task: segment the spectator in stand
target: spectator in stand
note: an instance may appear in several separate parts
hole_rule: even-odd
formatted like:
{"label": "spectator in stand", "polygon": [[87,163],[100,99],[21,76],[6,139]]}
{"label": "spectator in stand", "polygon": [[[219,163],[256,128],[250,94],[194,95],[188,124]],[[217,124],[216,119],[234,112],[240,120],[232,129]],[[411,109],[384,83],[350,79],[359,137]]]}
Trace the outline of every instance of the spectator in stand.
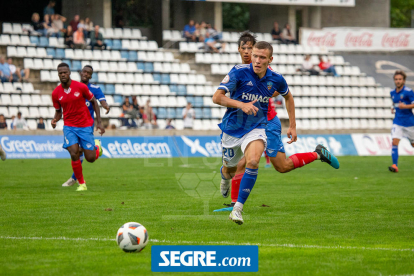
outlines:
{"label": "spectator in stand", "polygon": [[158,128],[157,119],[157,117],[153,110],[151,106],[148,108],[147,117],[149,122],[152,129],[154,129]]}
{"label": "spectator in stand", "polygon": [[306,72],[310,73],[310,75],[319,75],[319,71],[314,68],[316,66],[310,61],[311,57],[310,55],[306,55],[301,67],[302,68],[298,68],[297,71]]}
{"label": "spectator in stand", "polygon": [[83,28],[78,28],[76,32],[74,32],[73,37],[73,41],[75,48],[80,48],[84,49],[86,45],[84,44],[86,44],[84,36]]}
{"label": "spectator in stand", "polygon": [[150,99],[148,99],[145,105],[145,106],[144,110],[145,108],[145,112],[148,118],[149,116],[150,118],[150,113],[149,115],[151,105],[150,104]]}
{"label": "spectator in stand", "polygon": [[10,128],[13,129],[14,129],[14,124],[13,123],[16,117],[15,115],[12,115],[11,120]]}
{"label": "spectator in stand", "polygon": [[41,117],[40,116],[39,121],[37,125],[37,129],[40,129],[45,130],[45,125],[43,117]]}
{"label": "spectator in stand", "polygon": [[172,119],[167,119],[166,124],[166,125],[165,129],[175,129],[175,127],[170,123],[172,123]]}
{"label": "spectator in stand", "polygon": [[139,112],[139,105],[138,100],[136,96],[132,96],[132,104],[134,111],[135,109],[138,115]]}
{"label": "spectator in stand", "polygon": [[44,21],[46,32],[48,37],[52,36],[57,37],[59,37],[59,32],[56,32],[54,28],[52,27],[52,23],[51,16],[47,14],[45,15],[44,16]]}
{"label": "spectator in stand", "polygon": [[14,65],[11,57],[10,56],[7,60],[12,76],[13,74],[13,79],[20,82],[28,82],[28,81],[30,74],[30,69],[28,68],[20,69],[22,68],[17,67]]}
{"label": "spectator in stand", "polygon": [[207,23],[207,33],[209,33],[210,37],[211,37],[216,40],[221,40],[222,38],[222,34],[217,31],[211,24]]}
{"label": "spectator in stand", "polygon": [[[129,127],[137,127],[135,120],[135,119],[139,118],[138,114],[140,113],[136,110],[135,110],[133,106],[130,102],[129,97],[125,97],[125,98],[124,102],[122,106],[124,118],[123,121],[123,125]],[[129,123],[129,118],[132,118],[131,123]]]}
{"label": "spectator in stand", "polygon": [[1,82],[10,82],[17,81],[18,78],[14,79],[10,69],[9,64],[5,62],[5,58],[4,56],[0,56],[0,76]]}
{"label": "spectator in stand", "polygon": [[82,19],[81,18],[77,26],[78,30],[80,28],[82,28],[84,31],[86,27],[85,23],[86,22]]}
{"label": "spectator in stand", "polygon": [[204,42],[205,46],[205,50],[207,51],[211,51],[211,50],[217,53],[219,53],[220,52],[218,48],[216,47],[217,41],[213,38],[211,37],[209,32],[207,32],[206,35]]}
{"label": "spectator in stand", "polygon": [[16,117],[13,121],[13,129],[26,129],[28,128],[26,120],[22,117],[22,113],[19,111],[17,114],[17,119]]}
{"label": "spectator in stand", "polygon": [[272,30],[271,31],[272,39],[278,41],[282,41],[281,34],[281,30],[280,30],[278,22],[275,21],[274,24],[274,26]]}
{"label": "spectator in stand", "polygon": [[186,38],[187,42],[193,41],[194,42],[196,41],[195,30],[196,32],[195,23],[194,25],[194,20],[191,20],[190,19],[189,24],[185,25],[183,32],[183,37]]}
{"label": "spectator in stand", "polygon": [[195,25],[195,30],[194,34],[196,42],[199,42],[204,40],[200,40],[200,24],[196,22]]}
{"label": "spectator in stand", "polygon": [[183,123],[184,125],[184,129],[193,129],[193,122],[195,118],[195,112],[190,102],[189,102],[182,112]]}
{"label": "spectator in stand", "polygon": [[43,15],[54,15],[55,13],[54,9],[55,3],[55,1],[54,0],[50,0],[48,5],[44,8]]}
{"label": "spectator in stand", "polygon": [[85,24],[85,30],[87,34],[87,37],[89,37],[91,31],[92,32],[94,29],[93,22],[89,19],[91,18],[86,18],[85,21],[84,26]]}
{"label": "spectator in stand", "polygon": [[68,47],[73,49],[74,47],[73,37],[74,35],[73,30],[70,24],[65,31],[64,34],[64,42]]}
{"label": "spectator in stand", "polygon": [[204,41],[205,37],[206,37],[207,29],[207,25],[204,21],[202,22],[201,22],[199,31],[200,33],[200,42]]}
{"label": "spectator in stand", "polygon": [[139,117],[142,119],[141,126],[145,126],[143,127],[148,128],[150,127],[150,120],[149,122],[148,117],[143,106],[142,105],[139,109]]}
{"label": "spectator in stand", "polygon": [[3,114],[0,114],[0,129],[7,129],[7,124],[5,120],[5,118]]}
{"label": "spectator in stand", "polygon": [[102,33],[99,32],[99,25],[95,25],[94,31],[92,31],[91,30],[89,38],[91,39],[90,45],[93,51],[94,47],[96,47],[100,48],[102,50],[106,49],[106,44],[104,43],[104,39]]}
{"label": "spectator in stand", "polygon": [[296,38],[294,32],[292,31],[289,23],[287,23],[286,25],[285,23],[285,28],[283,30],[282,35],[282,39],[285,43],[290,44],[297,44]]}
{"label": "spectator in stand", "polygon": [[320,61],[319,65],[318,65],[321,70],[327,73],[333,74],[333,76],[338,77],[339,77],[339,74],[337,74],[335,67],[331,64],[329,58],[327,62],[325,62],[322,56],[319,56],[319,61]]}
{"label": "spectator in stand", "polygon": [[40,22],[40,17],[38,13],[33,13],[32,18],[31,25],[34,31],[40,34],[40,35],[45,36],[47,35],[47,30],[45,27],[45,26],[44,22]]}
{"label": "spectator in stand", "polygon": [[73,19],[69,22],[71,23],[69,23],[72,28],[73,32],[76,32],[78,27],[79,21],[79,15],[75,15]]}
{"label": "spectator in stand", "polygon": [[58,37],[60,37],[63,35],[61,34],[65,32],[64,25],[64,21],[65,23],[67,19],[64,17],[58,14],[55,14],[51,16],[52,22],[52,27],[54,30],[58,35]]}

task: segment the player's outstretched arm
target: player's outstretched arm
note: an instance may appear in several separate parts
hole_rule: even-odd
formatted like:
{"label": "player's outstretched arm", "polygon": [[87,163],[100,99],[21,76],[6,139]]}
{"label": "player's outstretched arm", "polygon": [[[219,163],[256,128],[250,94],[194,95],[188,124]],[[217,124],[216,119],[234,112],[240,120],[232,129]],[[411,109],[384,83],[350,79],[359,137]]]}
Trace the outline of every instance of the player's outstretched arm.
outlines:
{"label": "player's outstretched arm", "polygon": [[105,115],[106,114],[108,114],[110,110],[110,106],[108,104],[106,100],[101,100],[100,103],[102,106],[106,111]]}
{"label": "player's outstretched arm", "polygon": [[105,132],[105,130],[102,125],[101,120],[99,105],[95,97],[93,97],[90,101],[91,104],[93,104],[94,112],[95,110],[97,124],[96,125],[96,130],[99,130],[99,132],[102,136]]}
{"label": "player's outstretched arm", "polygon": [[213,96],[213,101],[214,103],[225,107],[232,108],[236,108],[240,109],[245,113],[249,115],[256,115],[258,111],[258,108],[253,104],[258,101],[257,100],[251,101],[253,102],[246,103],[231,99],[225,95],[226,91],[219,89],[218,89]]}
{"label": "player's outstretched arm", "polygon": [[62,110],[55,110],[55,113],[54,118],[51,122],[52,128],[55,129],[58,121],[62,118]]}
{"label": "player's outstretched arm", "polygon": [[414,104],[410,104],[408,105],[404,103],[400,102],[398,107],[400,108],[398,109],[414,109]]}
{"label": "player's outstretched arm", "polygon": [[290,144],[297,141],[296,125],[295,112],[295,108],[294,99],[292,93],[289,93],[284,96],[287,110],[289,118],[289,128],[287,132],[287,135],[291,140],[286,143]]}

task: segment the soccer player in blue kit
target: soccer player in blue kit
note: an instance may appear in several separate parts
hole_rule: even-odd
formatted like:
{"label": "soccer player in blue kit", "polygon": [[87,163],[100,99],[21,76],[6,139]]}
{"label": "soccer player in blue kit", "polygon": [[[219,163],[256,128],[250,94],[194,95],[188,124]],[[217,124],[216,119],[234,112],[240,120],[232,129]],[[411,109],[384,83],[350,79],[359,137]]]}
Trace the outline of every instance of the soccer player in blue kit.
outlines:
{"label": "soccer player in blue kit", "polygon": [[395,112],[395,116],[391,132],[392,138],[392,159],[393,165],[388,168],[392,172],[398,172],[398,146],[401,139],[405,137],[409,140],[412,146],[414,147],[414,116],[413,112],[414,106],[414,94],[413,90],[405,86],[406,76],[404,71],[399,70],[395,72],[394,77],[394,81],[396,88],[389,93],[391,97],[393,102],[392,112]]}
{"label": "soccer player in blue kit", "polygon": [[[293,97],[283,76],[269,69],[269,64],[272,60],[273,48],[269,43],[261,41],[254,44],[252,52],[252,64],[236,65],[223,80],[213,97],[213,102],[228,108],[219,127],[222,131],[223,165],[220,170],[223,181],[229,181],[235,174],[238,162],[245,156],[246,160],[246,169],[241,181],[237,200],[231,213],[229,219],[240,225],[243,221],[242,214],[243,206],[256,182],[260,158],[268,143],[266,134],[267,116],[269,99],[280,94],[285,97],[286,101],[291,101],[293,105],[287,104],[287,110],[289,115],[290,125],[287,134],[290,139],[289,144],[297,140]],[[317,153],[304,153],[312,156],[312,161],[316,159]],[[226,93],[230,93],[230,97],[226,97]]]}
{"label": "soccer player in blue kit", "polygon": [[[100,87],[89,82],[92,77],[93,73],[93,69],[91,65],[87,65],[85,66],[84,66],[80,74],[81,78],[81,83],[84,83],[89,89],[97,100],[101,103],[102,107],[106,110],[106,114],[108,114],[110,110],[110,106],[108,105],[105,97]],[[78,182],[77,181],[77,180],[74,173],[73,174],[66,182],[61,185],[64,187],[68,187],[73,185]],[[86,104],[88,108],[91,115],[92,119],[94,119],[94,111],[93,107],[88,100],[87,102],[86,100]],[[83,162],[84,156],[82,152],[80,158],[81,163]],[[92,128],[93,130],[93,125]]]}

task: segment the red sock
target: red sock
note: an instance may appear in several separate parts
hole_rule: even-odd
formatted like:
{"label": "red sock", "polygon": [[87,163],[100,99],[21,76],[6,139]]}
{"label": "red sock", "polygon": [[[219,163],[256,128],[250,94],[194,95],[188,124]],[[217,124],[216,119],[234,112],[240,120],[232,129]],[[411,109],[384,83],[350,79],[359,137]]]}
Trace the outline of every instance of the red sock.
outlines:
{"label": "red sock", "polygon": [[78,161],[73,161],[71,162],[74,174],[77,179],[80,185],[81,184],[85,184],[85,181],[83,177],[82,168],[82,164],[80,160],[76,160]]}
{"label": "red sock", "polygon": [[231,184],[232,184],[231,192],[231,196],[232,202],[237,202],[239,191],[241,181],[244,174],[243,172],[242,174],[238,174],[233,177],[232,180]]}
{"label": "red sock", "polygon": [[266,151],[264,152],[266,160],[266,164],[270,164],[270,157],[267,155]]}
{"label": "red sock", "polygon": [[99,146],[95,145],[96,149],[96,159],[95,159],[96,161],[99,157],[100,149],[99,151]]}
{"label": "red sock", "polygon": [[301,153],[295,154],[289,157],[293,162],[295,168],[299,168],[316,160],[317,158],[317,153],[315,152],[308,152],[306,153]]}

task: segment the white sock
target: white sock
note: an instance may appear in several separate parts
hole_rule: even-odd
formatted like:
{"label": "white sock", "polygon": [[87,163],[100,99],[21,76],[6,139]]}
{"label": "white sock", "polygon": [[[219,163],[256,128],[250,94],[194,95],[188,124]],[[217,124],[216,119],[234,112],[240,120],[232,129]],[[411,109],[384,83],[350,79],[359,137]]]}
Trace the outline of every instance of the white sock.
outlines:
{"label": "white sock", "polygon": [[238,202],[236,202],[234,206],[234,208],[239,208],[237,209],[243,210],[243,205],[245,204]]}
{"label": "white sock", "polygon": [[319,154],[317,152],[317,160],[320,160],[321,159]]}

